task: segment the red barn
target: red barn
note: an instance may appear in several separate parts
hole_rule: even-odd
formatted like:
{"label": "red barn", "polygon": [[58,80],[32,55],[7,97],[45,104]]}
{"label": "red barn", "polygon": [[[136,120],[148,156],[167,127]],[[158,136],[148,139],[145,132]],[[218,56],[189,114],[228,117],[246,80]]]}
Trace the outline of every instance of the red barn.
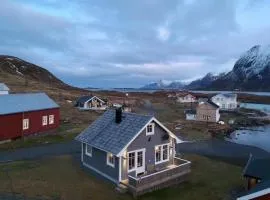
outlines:
{"label": "red barn", "polygon": [[0,95],[0,141],[5,140],[12,139],[28,135],[45,132],[57,128],[59,125],[60,117],[60,113],[59,106],[50,98],[44,93],[27,93],[23,94],[18,94]]}

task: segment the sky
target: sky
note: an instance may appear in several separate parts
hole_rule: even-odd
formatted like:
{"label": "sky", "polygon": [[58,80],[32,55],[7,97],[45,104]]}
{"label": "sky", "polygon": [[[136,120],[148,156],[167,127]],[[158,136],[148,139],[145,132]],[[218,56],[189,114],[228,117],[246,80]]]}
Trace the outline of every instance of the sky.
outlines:
{"label": "sky", "polygon": [[270,2],[266,0],[112,0],[1,0],[0,13],[0,54],[15,56],[46,68],[66,82],[79,87],[100,87],[104,88],[117,87],[139,87],[151,82],[162,79],[169,81],[177,80],[187,82],[203,76],[209,72],[216,73],[227,72],[233,68],[234,63],[242,54],[253,46],[259,44],[263,45],[270,44],[270,11]]}

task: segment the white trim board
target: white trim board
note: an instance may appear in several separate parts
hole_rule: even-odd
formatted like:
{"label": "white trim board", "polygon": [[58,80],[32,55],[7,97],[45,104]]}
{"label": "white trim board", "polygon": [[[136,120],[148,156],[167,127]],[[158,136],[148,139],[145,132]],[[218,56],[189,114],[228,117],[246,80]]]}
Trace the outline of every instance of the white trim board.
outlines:
{"label": "white trim board", "polygon": [[106,103],[105,102],[96,96],[93,96],[93,97],[86,101],[85,103],[87,103],[93,99],[95,98],[102,102],[102,103]]}
{"label": "white trim board", "polygon": [[255,198],[258,197],[268,194],[270,194],[270,188],[268,188],[257,192],[251,193],[253,194],[248,194],[248,195],[237,198],[237,200],[250,200]]}
{"label": "white trim board", "polygon": [[122,156],[124,152],[127,148],[139,135],[147,126],[149,124],[153,121],[156,123],[169,134],[172,138],[176,139],[177,144],[178,143],[180,143],[185,142],[180,139],[168,129],[160,122],[154,117],[152,117],[139,131],[125,146],[116,156],[118,157]]}

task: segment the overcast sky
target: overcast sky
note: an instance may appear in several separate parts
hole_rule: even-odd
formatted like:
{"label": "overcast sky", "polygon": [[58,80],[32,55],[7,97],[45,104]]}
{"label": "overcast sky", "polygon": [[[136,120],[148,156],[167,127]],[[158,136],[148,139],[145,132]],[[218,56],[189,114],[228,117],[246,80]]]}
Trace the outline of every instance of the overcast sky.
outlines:
{"label": "overcast sky", "polygon": [[109,87],[138,87],[150,82],[161,79],[170,80],[183,80],[188,81],[202,76],[209,72],[218,73],[231,70],[236,59],[244,52],[256,44],[270,44],[270,4],[269,0],[154,0],[42,0],[1,0],[0,13],[0,54],[6,54],[16,56],[46,68],[68,83],[78,86]]}

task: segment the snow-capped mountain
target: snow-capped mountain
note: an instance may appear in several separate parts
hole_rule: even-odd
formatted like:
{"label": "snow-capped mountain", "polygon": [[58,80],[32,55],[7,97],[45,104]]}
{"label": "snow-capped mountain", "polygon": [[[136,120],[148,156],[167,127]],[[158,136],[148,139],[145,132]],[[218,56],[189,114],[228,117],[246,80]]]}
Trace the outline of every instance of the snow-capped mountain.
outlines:
{"label": "snow-capped mountain", "polygon": [[236,62],[233,68],[233,70],[223,76],[212,82],[209,86],[210,89],[227,90],[239,89],[241,90],[264,91],[270,91],[270,45],[265,46],[257,45],[249,50],[240,57]]}
{"label": "snow-capped mountain", "polygon": [[157,82],[153,82],[142,87],[141,89],[147,89],[151,90],[152,88],[152,90],[159,89],[179,89],[183,88],[184,84],[178,81],[173,81],[161,80]]}
{"label": "snow-capped mountain", "polygon": [[222,76],[222,74],[218,75],[214,75],[211,73],[207,73],[204,77],[193,81],[184,88],[189,89],[194,89],[203,88],[209,86],[212,82],[216,80],[221,76]]}

